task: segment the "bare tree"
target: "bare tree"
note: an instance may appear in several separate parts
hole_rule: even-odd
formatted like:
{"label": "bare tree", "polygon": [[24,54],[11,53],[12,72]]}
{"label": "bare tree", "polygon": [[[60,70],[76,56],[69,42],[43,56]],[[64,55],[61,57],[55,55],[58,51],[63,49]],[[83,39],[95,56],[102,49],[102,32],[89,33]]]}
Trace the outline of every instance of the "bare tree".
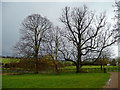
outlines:
{"label": "bare tree", "polygon": [[57,75],[58,74],[59,74],[58,64],[57,63],[58,59],[60,59],[60,54],[59,49],[61,48],[62,44],[61,40],[62,41],[61,33],[61,29],[57,26],[58,27],[55,27],[46,34],[46,41],[48,41],[44,43],[43,47],[44,47],[43,51],[47,53],[44,53],[50,55],[53,60],[53,63],[55,67]]}
{"label": "bare tree", "polygon": [[109,63],[109,60],[112,55],[112,51],[111,53],[109,49],[106,49],[102,51],[100,56],[99,59],[97,59],[96,63],[100,65],[101,67],[101,71],[104,65]]}
{"label": "bare tree", "polygon": [[38,57],[40,53],[40,50],[42,42],[44,42],[45,38],[46,32],[51,29],[52,25],[52,24],[47,18],[40,16],[42,15],[36,14],[31,14],[33,15],[29,15],[27,18],[26,17],[22,23],[22,26],[20,30],[21,34],[21,36],[20,40],[16,45],[15,47],[14,47],[18,55],[19,54],[21,56],[26,57],[30,57],[34,58],[35,66],[35,73],[38,73]]}
{"label": "bare tree", "polygon": [[[77,71],[75,72],[79,73],[82,65],[82,58],[90,52],[96,52],[98,54],[96,58],[97,59],[99,58],[101,54],[104,49],[105,48],[115,43],[116,41],[116,39],[114,39],[114,35],[115,33],[110,28],[110,24],[108,24],[105,13],[102,13],[98,16],[94,14],[94,12],[88,10],[88,8],[84,5],[83,7],[79,8],[75,8],[71,9],[70,7],[65,7],[65,9],[64,9],[61,17],[60,18],[61,22],[63,23],[65,27],[65,28],[64,32],[65,30],[64,37],[69,41],[65,41],[66,44],[70,46],[68,46],[63,48],[61,51],[62,52],[64,56],[66,61],[71,61],[75,63]],[[70,44],[67,44],[68,43]]]}

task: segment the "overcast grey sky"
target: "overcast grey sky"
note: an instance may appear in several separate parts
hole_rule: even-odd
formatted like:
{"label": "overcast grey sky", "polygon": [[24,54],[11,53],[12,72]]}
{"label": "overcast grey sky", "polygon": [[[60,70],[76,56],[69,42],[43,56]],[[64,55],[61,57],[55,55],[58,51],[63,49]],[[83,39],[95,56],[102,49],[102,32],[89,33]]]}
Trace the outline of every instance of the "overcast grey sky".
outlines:
{"label": "overcast grey sky", "polygon": [[[80,7],[84,4],[86,4],[89,8],[90,10],[94,10],[98,13],[101,12],[106,11],[108,19],[113,25],[114,23],[114,21],[110,18],[113,18],[115,13],[112,11],[114,11],[114,7],[111,6],[114,5],[114,2],[85,2],[87,3],[79,2],[34,2],[36,3],[30,2],[3,2],[2,5],[2,55],[12,55],[13,51],[12,52],[12,48],[19,40],[20,35],[19,31],[21,24],[21,23],[24,19],[25,18],[29,15],[34,14],[36,13],[46,17],[55,25],[62,26],[59,20],[60,15],[61,17],[62,10],[65,6],[76,7]],[[117,56],[118,53],[117,48],[118,47],[114,46],[113,45],[115,54]]]}

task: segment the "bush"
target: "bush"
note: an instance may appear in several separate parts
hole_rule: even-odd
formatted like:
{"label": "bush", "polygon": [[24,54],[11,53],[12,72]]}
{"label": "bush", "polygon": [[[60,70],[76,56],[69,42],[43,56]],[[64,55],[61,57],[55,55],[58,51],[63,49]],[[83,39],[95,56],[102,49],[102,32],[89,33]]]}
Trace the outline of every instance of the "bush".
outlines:
{"label": "bush", "polygon": [[61,64],[61,66],[74,66],[74,63],[67,61],[59,61],[59,64]]}
{"label": "bush", "polygon": [[18,67],[18,64],[20,63],[11,62],[13,63],[7,63],[5,64],[5,68],[14,68]]}
{"label": "bush", "polygon": [[[40,60],[39,58],[37,64],[38,62],[38,70],[40,71],[51,70],[55,70],[56,68],[56,64],[58,69],[65,66],[72,66],[75,64],[71,62],[61,61],[54,60],[50,57],[52,56],[47,55],[45,56],[43,56]],[[18,70],[29,71],[35,71],[35,58],[21,58],[19,62],[13,62],[5,64],[5,68],[8,68],[17,70],[20,69]]]}

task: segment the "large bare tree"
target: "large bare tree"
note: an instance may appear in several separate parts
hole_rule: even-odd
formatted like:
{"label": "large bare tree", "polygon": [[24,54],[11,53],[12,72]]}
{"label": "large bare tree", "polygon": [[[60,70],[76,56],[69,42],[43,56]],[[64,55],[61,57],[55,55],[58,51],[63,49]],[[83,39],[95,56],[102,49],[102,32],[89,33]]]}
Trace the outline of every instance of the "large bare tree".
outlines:
{"label": "large bare tree", "polygon": [[40,16],[42,15],[37,14],[33,14],[31,15],[30,15],[24,19],[24,21],[22,23],[21,30],[20,28],[21,36],[20,41],[16,44],[15,49],[17,53],[18,55],[19,53],[19,56],[27,57],[31,57],[34,58],[35,66],[35,73],[38,73],[38,57],[40,54],[40,50],[42,42],[44,42],[46,33],[52,28],[52,24],[47,18]]}
{"label": "large bare tree", "polygon": [[115,43],[116,41],[116,39],[114,39],[115,34],[114,31],[109,27],[111,26],[107,21],[105,13],[100,13],[100,15],[96,15],[93,13],[96,13],[91,11],[87,8],[88,7],[84,5],[84,6],[79,8],[75,8],[71,9],[70,7],[65,7],[63,10],[62,16],[60,18],[61,21],[65,27],[64,30],[65,31],[63,35],[66,39],[65,41],[64,39],[64,47],[60,50],[63,54],[66,61],[71,61],[75,63],[77,71],[75,72],[79,73],[81,69],[82,63],[82,58],[88,54],[88,53],[92,52],[99,54],[96,57],[97,60],[99,58],[101,54],[104,49],[105,48]]}

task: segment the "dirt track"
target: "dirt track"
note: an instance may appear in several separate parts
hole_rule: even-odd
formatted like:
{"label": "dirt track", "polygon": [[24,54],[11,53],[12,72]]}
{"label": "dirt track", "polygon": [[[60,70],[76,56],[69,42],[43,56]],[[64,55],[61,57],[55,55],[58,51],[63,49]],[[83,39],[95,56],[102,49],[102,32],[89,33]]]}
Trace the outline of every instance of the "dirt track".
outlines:
{"label": "dirt track", "polygon": [[[120,90],[120,73],[116,72],[108,72],[112,75],[110,75],[110,79],[109,79],[107,83],[106,81],[106,86],[103,88],[119,88],[119,90]],[[118,79],[118,77],[119,77],[119,78]]]}

